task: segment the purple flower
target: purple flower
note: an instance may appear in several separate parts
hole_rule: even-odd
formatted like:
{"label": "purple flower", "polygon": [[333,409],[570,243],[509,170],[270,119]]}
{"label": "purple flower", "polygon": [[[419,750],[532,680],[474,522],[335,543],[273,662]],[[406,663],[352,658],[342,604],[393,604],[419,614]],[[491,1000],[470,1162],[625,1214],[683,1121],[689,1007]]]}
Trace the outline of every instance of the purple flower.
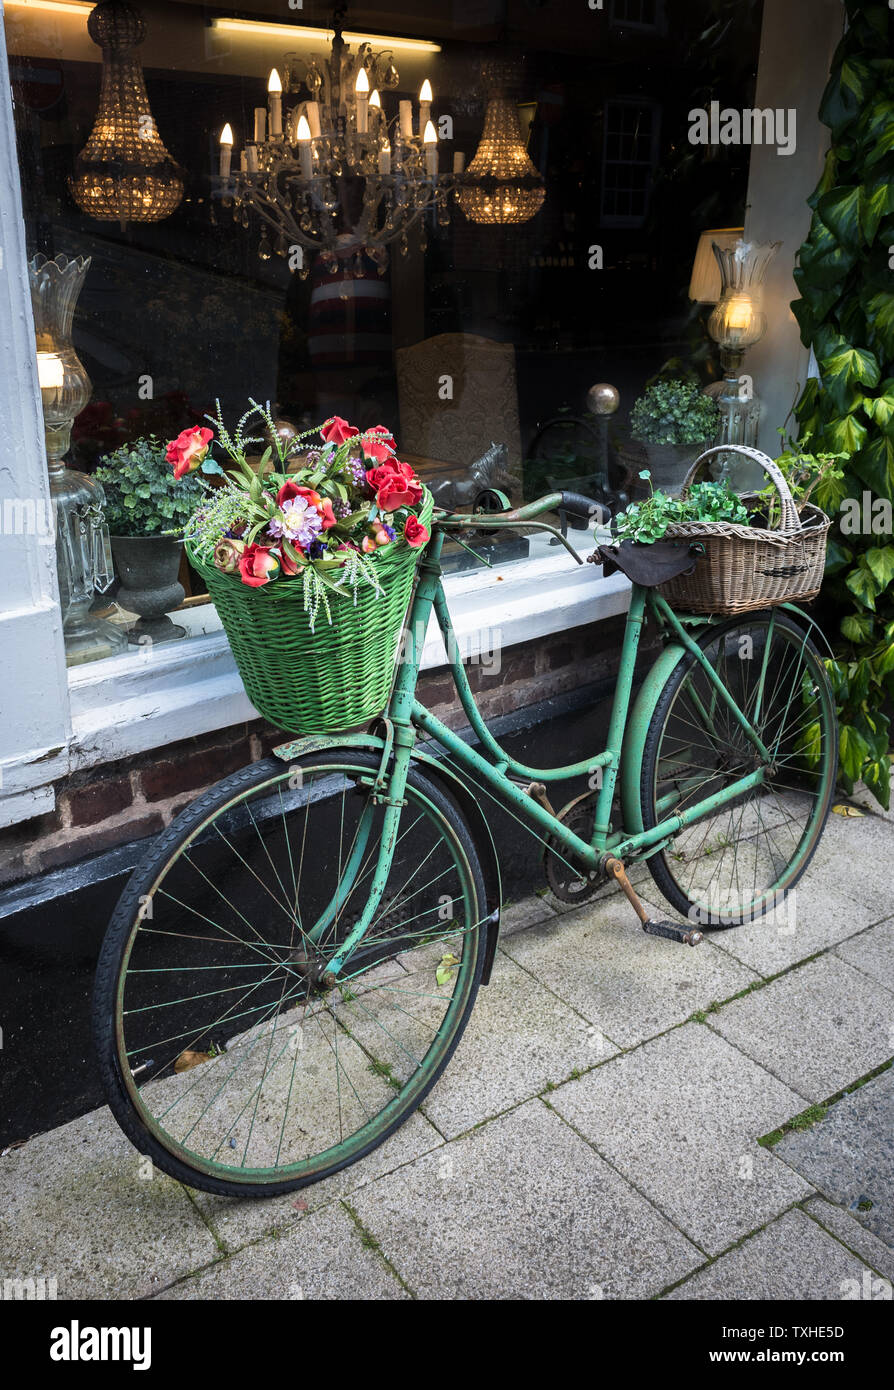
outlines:
{"label": "purple flower", "polygon": [[315,507],[309,506],[305,498],[299,496],[285,500],[279,512],[268,524],[267,530],[272,536],[296,542],[304,548],[308,548],[322,528],[322,519]]}

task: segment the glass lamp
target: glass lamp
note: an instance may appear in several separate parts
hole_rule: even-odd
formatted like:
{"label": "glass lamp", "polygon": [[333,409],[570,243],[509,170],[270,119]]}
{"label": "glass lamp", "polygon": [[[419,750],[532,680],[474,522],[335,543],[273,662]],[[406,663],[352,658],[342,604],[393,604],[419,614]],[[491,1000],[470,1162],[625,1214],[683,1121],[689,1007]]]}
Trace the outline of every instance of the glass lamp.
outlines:
{"label": "glass lamp", "polygon": [[545,196],[544,180],[528,155],[511,89],[517,80],[518,68],[512,60],[495,60],[485,65],[484,77],[491,89],[481,139],[475,155],[460,181],[458,200],[463,211],[470,220],[485,224],[520,224],[532,219],[542,206]]}
{"label": "glass lamp", "polygon": [[114,577],[109,536],[103,513],[105,499],[101,485],[87,475],[66,467],[62,459],[69,448],[72,423],[91,398],[91,382],[72,344],[72,324],[76,302],[90,265],[90,258],[59,256],[52,261],[38,254],[28,264],[36,336],[38,373],[45,424],[45,438],[56,543],[57,570],[67,665],[75,665],[112,655],[128,648],[125,631],[89,613],[95,590],[108,590]]}
{"label": "glass lamp", "polygon": [[[711,244],[720,274],[720,296],[708,319],[707,330],[720,349],[720,359],[724,373],[723,380],[709,389],[721,410],[721,427],[717,444],[742,444],[752,446],[756,443],[761,407],[749,377],[741,373],[746,350],[763,337],[767,323],[761,300],[763,280],[768,264],[782,243],[756,243],[737,238],[732,244],[721,245],[717,240]],[[713,471],[716,478],[729,478],[732,467],[737,466],[736,455],[716,455]]]}

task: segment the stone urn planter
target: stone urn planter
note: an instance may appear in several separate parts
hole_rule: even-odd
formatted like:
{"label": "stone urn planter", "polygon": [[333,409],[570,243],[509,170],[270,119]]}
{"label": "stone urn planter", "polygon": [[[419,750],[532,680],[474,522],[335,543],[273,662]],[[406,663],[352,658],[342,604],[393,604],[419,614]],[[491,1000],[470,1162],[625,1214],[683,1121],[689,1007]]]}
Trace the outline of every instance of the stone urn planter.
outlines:
{"label": "stone urn planter", "polygon": [[691,465],[702,450],[708,446],[709,441],[703,444],[663,444],[643,443],[641,446],[646,456],[646,466],[650,470],[653,489],[672,495],[679,494]]}
{"label": "stone urn planter", "polygon": [[136,645],[149,639],[153,644],[184,638],[187,629],[174,623],[166,614],[183,602],[185,591],[177,578],[184,544],[180,537],[155,535],[141,537],[112,535],[111,540],[113,555],[121,583],[116,598],[122,608],[140,616],[129,632],[129,641]]}

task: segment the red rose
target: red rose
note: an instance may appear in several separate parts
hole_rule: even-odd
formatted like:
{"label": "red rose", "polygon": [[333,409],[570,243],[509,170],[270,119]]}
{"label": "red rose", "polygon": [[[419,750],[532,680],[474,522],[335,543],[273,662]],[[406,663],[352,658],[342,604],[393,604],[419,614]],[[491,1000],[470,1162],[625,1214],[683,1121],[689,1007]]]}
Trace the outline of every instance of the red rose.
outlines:
{"label": "red rose", "polygon": [[377,504],[384,513],[402,506],[415,506],[422,498],[422,487],[411,466],[393,459],[367,471],[366,475],[367,481],[375,491]]}
{"label": "red rose", "polygon": [[174,466],[174,478],[178,479],[198,468],[206,457],[213,434],[211,428],[197,427],[183,430],[176,439],[168,443],[165,456],[167,461]]}
{"label": "red rose", "polygon": [[376,425],[364,433],[370,437],[361,438],[360,447],[365,458],[373,460],[378,463],[384,462],[393,456],[396,446],[393,437],[383,425]]}
{"label": "red rose", "polygon": [[239,569],[242,582],[252,587],[259,587],[265,585],[278,574],[280,566],[278,558],[271,548],[252,543],[246,546],[239,559]]}
{"label": "red rose", "polygon": [[417,548],[427,543],[430,537],[427,529],[412,513],[406,520],[404,531],[404,536],[408,544],[413,548]]}
{"label": "red rose", "polygon": [[325,442],[340,445],[350,438],[355,436],[360,432],[341,417],[335,416],[329,418],[323,425],[320,432],[322,438]]}
{"label": "red rose", "polygon": [[[292,576],[298,572],[301,565],[291,558],[283,546],[278,552],[283,575]],[[299,545],[296,541],[291,541],[290,544],[293,550],[300,555],[304,554],[303,547]]]}

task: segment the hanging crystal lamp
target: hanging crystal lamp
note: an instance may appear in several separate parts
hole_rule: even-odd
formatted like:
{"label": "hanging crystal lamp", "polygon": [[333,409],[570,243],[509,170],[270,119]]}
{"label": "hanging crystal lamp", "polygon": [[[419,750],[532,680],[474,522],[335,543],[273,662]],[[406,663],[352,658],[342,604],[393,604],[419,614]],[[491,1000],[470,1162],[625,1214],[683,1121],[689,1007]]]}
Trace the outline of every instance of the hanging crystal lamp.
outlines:
{"label": "hanging crystal lamp", "polygon": [[183,177],[160,138],[150,106],[140,63],[133,51],[146,37],[142,14],[124,0],[100,0],[90,14],[86,25],[91,38],[102,50],[102,79],[98,113],[91,135],[77,160],[75,173],[68,183],[77,205],[89,216],[100,221],[117,221],[123,229],[128,222],[157,222],[169,216],[183,199]]}
{"label": "hanging crystal lamp", "polygon": [[517,65],[510,60],[494,60],[484,66],[484,79],[491,92],[486,111],[482,136],[476,153],[462,179],[458,194],[460,207],[469,219],[478,223],[507,225],[524,223],[534,217],[542,205],[545,197],[544,180],[527,153],[512,92],[517,79]]}

